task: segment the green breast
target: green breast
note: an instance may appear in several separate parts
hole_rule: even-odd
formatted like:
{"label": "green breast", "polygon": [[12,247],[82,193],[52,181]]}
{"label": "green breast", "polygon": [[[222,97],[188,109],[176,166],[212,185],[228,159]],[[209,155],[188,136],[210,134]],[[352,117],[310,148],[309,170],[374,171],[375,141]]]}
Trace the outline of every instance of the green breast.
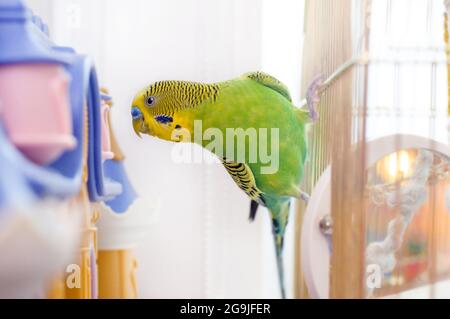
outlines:
{"label": "green breast", "polygon": [[[193,110],[193,117],[202,120],[202,130],[204,134],[208,128],[218,128],[224,136],[224,152],[226,152],[226,146],[233,138],[234,144],[234,157],[227,160],[238,161],[237,148],[238,137],[225,134],[228,128],[240,128],[250,135],[256,133],[256,143],[250,143],[249,138],[245,138],[245,162],[251,169],[254,175],[257,186],[264,193],[275,196],[286,196],[293,185],[299,184],[303,171],[303,166],[306,154],[306,146],[304,125],[299,122],[294,112],[293,106],[287,99],[277,92],[250,79],[242,78],[220,83],[219,95],[215,102],[206,102]],[[274,169],[278,156],[278,168],[275,172],[267,174],[262,171],[264,167],[268,168],[271,164],[262,160],[261,153],[271,155],[265,159],[271,161]],[[275,145],[274,149],[271,149],[272,140],[277,140],[271,129],[278,129],[279,143]],[[256,148],[257,161],[251,161],[250,154]],[[203,139],[202,146],[204,147],[211,142]],[[261,129],[267,129],[267,138],[266,139]],[[222,156],[221,152],[216,150],[216,155]]]}

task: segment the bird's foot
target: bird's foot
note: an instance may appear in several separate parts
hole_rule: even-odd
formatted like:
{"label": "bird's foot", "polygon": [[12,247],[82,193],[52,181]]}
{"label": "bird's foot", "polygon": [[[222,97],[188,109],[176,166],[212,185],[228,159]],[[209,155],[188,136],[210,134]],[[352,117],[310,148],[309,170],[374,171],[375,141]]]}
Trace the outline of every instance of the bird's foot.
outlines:
{"label": "bird's foot", "polygon": [[318,105],[320,101],[320,89],[322,86],[324,81],[324,77],[323,74],[318,74],[312,81],[308,87],[308,89],[306,95],[307,106],[309,111],[309,115],[312,121],[315,122],[318,118],[318,114],[316,110]]}
{"label": "bird's foot", "polygon": [[308,202],[310,198],[310,195],[305,192],[301,191],[300,194],[299,198],[305,202],[305,203],[309,203]]}

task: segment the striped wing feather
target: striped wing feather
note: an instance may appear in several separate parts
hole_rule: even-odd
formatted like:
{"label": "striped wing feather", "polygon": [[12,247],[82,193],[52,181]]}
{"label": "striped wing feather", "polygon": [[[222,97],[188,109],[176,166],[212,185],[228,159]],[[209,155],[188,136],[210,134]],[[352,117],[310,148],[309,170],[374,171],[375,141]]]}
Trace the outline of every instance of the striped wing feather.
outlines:
{"label": "striped wing feather", "polygon": [[250,198],[252,200],[250,212],[250,220],[253,220],[255,217],[258,204],[265,206],[263,194],[256,185],[255,179],[253,174],[250,168],[244,163],[239,163],[223,159],[222,161],[225,168],[239,188],[245,192]]}

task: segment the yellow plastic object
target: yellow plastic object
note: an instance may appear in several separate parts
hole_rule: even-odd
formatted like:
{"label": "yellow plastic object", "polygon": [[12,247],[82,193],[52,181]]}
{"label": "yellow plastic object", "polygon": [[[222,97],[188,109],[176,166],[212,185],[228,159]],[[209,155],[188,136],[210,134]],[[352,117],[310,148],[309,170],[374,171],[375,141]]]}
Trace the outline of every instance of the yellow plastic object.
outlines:
{"label": "yellow plastic object", "polygon": [[[50,283],[50,287],[47,293],[47,298],[55,298],[59,299],[63,298],[72,299],[88,299],[96,297],[92,295],[93,290],[91,269],[97,266],[97,229],[95,225],[99,217],[99,213],[90,202],[86,185],[88,177],[87,164],[87,139],[88,133],[87,108],[85,104],[84,111],[85,120],[84,135],[83,163],[82,186],[78,195],[74,200],[82,207],[82,219],[80,231],[81,235],[81,240],[79,245],[79,249],[70,264],[68,264],[63,274],[61,274]],[[94,257],[91,254],[92,247],[95,251]]]}
{"label": "yellow plastic object", "polygon": [[137,285],[136,274],[137,262],[132,250],[100,250],[98,253],[98,267],[99,289],[99,298],[106,298],[123,299],[137,298]]}
{"label": "yellow plastic object", "polygon": [[92,246],[96,250],[96,236],[97,230],[95,225],[98,215],[93,209],[89,201],[86,187],[82,186],[80,193],[75,200],[82,206],[82,219],[80,232],[81,232],[79,247],[69,264],[66,265],[62,274],[58,274],[56,278],[50,283],[50,288],[47,294],[47,298],[58,299],[66,298],[71,299],[87,299],[92,298],[92,284],[91,267],[92,263],[96,263],[96,260],[92,260],[91,253]]}
{"label": "yellow plastic object", "polygon": [[85,250],[80,252],[81,259],[79,263],[80,269],[80,282],[79,280],[80,285],[77,287],[70,287],[66,284],[66,299],[91,299],[91,272],[90,268],[91,262],[90,254],[89,250]]}
{"label": "yellow plastic object", "polygon": [[[118,161],[122,161],[126,158],[120,147],[118,143],[111,125],[110,113],[108,113],[109,130],[111,145],[111,151],[112,151],[114,155],[113,160]],[[109,91],[105,88],[101,88],[101,92],[109,95]],[[111,107],[113,106],[113,102],[111,101],[107,101],[106,103]]]}
{"label": "yellow plastic object", "polygon": [[91,248],[96,249],[96,229],[95,224],[98,214],[92,210],[92,207],[89,202],[87,191],[85,186],[83,186],[79,199],[83,204],[84,217],[82,227],[82,234],[79,252],[79,254],[75,263],[79,268],[72,271],[78,272],[77,285],[70,285],[68,282],[72,281],[67,277],[75,274],[70,272],[66,274],[66,298],[71,299],[88,299],[92,298],[92,278],[91,269],[92,265],[96,263],[95,256],[93,261],[91,255]]}
{"label": "yellow plastic object", "polygon": [[63,274],[59,274],[59,275],[55,277],[50,286],[47,296],[48,299],[64,299],[65,297],[65,283],[64,276]]}
{"label": "yellow plastic object", "polygon": [[64,270],[66,271],[63,276],[58,276],[51,284],[47,297],[53,299],[61,299],[65,298],[70,299],[88,299],[92,298],[92,278],[91,269],[92,263],[96,263],[95,256],[93,261],[91,255],[91,247],[96,247],[96,228],[92,226],[83,231],[81,243],[78,253],[74,258],[72,263]]}

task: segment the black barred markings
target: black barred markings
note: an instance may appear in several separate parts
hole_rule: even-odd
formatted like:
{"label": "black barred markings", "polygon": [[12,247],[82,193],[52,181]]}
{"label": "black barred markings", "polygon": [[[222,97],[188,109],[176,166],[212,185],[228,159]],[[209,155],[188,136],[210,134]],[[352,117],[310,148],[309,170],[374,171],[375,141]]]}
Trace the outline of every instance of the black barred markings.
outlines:
{"label": "black barred markings", "polygon": [[164,115],[173,117],[174,113],[185,108],[194,108],[210,98],[214,102],[216,102],[219,92],[219,84],[206,84],[194,82],[182,81],[160,81],[148,86],[144,98],[146,102],[150,97],[154,97],[156,103],[149,107],[150,113],[154,116]]}
{"label": "black barred markings", "polygon": [[245,76],[266,86],[276,91],[282,95],[289,101],[291,102],[292,100],[290,93],[287,87],[281,82],[279,80],[268,74],[260,71],[255,72],[247,73]]}
{"label": "black barred markings", "polygon": [[222,162],[227,171],[231,176],[234,181],[252,200],[261,205],[265,206],[265,202],[263,197],[263,193],[257,188],[253,173],[247,165],[243,163],[239,163],[223,159]]}

